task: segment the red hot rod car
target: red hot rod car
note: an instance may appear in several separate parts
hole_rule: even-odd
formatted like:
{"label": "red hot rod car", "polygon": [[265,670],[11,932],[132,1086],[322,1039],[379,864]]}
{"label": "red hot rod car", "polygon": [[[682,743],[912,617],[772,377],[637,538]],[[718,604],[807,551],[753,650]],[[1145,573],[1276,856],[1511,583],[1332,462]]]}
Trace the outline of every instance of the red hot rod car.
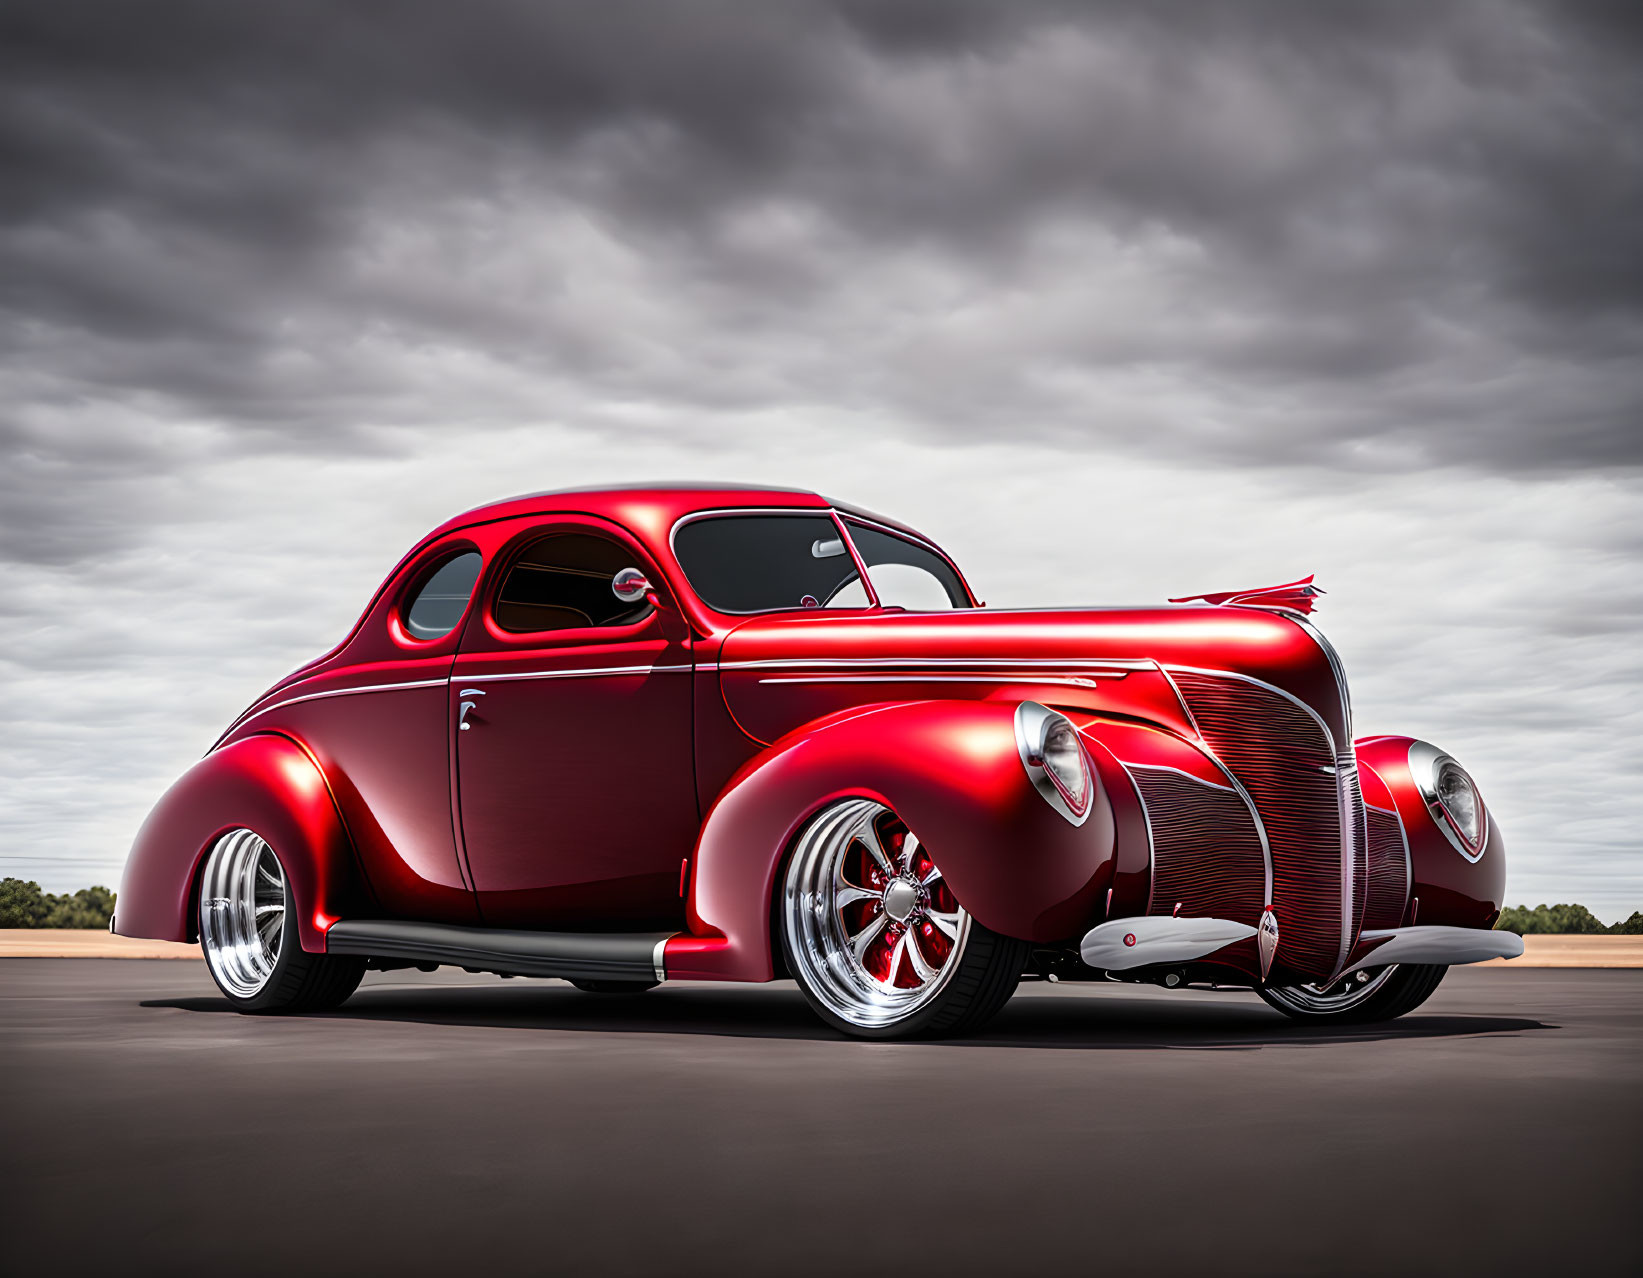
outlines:
{"label": "red hot rod car", "polygon": [[796,490],[655,486],[523,496],[458,516],[425,537],[391,573],[345,641],[259,697],[159,803],[136,836],[113,925],[121,935],[199,941],[222,994],[246,1012],[336,1006],[370,969],[451,964],[477,971],[562,978],[593,992],[641,991],[665,980],[796,981],[821,1018],[848,1034],[877,1037],[969,1031],[998,1010],[1024,975],[1246,986],[1294,1018],[1379,1019],[1406,1013],[1430,994],[1449,965],[1520,953],[1519,938],[1495,931],[1504,878],[1504,842],[1468,773],[1434,746],[1397,735],[1354,739],[1342,663],[1308,619],[1310,588],[1296,586],[1145,609],[984,610],[942,549],[900,523]]}

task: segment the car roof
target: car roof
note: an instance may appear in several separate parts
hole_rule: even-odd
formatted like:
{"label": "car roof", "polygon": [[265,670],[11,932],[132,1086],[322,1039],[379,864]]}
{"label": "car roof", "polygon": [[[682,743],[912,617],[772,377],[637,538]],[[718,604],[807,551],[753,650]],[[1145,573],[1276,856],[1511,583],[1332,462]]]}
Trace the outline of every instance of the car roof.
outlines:
{"label": "car roof", "polygon": [[522,516],[559,513],[589,514],[608,518],[639,532],[664,540],[669,529],[684,515],[717,509],[771,508],[780,509],[834,509],[868,519],[928,541],[926,537],[902,523],[842,502],[834,502],[813,491],[785,486],[693,481],[657,481],[590,488],[569,488],[541,491],[502,499],[473,508],[446,521],[422,540],[426,543],[467,527]]}

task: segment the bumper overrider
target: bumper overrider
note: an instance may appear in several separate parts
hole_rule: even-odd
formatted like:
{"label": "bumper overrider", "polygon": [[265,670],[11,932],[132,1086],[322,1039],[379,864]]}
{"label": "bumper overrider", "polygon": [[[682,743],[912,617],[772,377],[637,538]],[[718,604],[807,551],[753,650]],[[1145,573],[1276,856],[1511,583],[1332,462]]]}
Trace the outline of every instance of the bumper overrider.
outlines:
{"label": "bumper overrider", "polygon": [[[1078,952],[1088,966],[1107,971],[1123,971],[1156,966],[1173,966],[1209,958],[1220,951],[1256,936],[1257,928],[1226,919],[1147,916],[1114,920],[1096,926],[1084,935]],[[1511,932],[1433,925],[1363,931],[1353,966],[1382,966],[1394,963],[1450,966],[1519,956],[1525,951],[1521,937]]]}

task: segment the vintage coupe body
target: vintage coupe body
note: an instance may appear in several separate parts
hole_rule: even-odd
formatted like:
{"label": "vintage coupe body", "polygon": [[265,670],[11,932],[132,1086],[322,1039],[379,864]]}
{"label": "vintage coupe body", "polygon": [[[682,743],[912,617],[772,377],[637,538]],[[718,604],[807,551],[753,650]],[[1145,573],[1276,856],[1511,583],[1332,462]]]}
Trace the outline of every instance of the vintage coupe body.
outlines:
{"label": "vintage coupe body", "polygon": [[1293,1018],[1396,1017],[1424,1000],[1449,965],[1520,953],[1519,938],[1491,930],[1503,899],[1504,841],[1469,776],[1436,747],[1398,735],[1355,738],[1342,662],[1311,623],[1308,583],[1141,609],[986,610],[940,547],[906,526],[803,491],[659,485],[526,496],[471,511],[430,532],[393,570],[344,642],[261,695],[161,800],[136,836],[112,925],[122,935],[200,942],[221,992],[246,1012],[335,1007],[371,968],[439,965],[566,980],[595,993],[637,993],[665,980],[797,981],[820,1017],[844,1032],[869,1037],[967,1032],[996,1012],[1024,976],[1247,987]]}

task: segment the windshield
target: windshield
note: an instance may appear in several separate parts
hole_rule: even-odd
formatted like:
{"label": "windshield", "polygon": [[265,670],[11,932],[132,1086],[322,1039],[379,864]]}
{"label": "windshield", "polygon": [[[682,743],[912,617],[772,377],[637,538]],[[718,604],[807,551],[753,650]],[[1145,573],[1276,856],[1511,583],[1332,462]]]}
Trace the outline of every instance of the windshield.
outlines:
{"label": "windshield", "polygon": [[933,551],[897,535],[868,526],[846,516],[845,522],[880,604],[887,607],[900,607],[910,611],[938,611],[969,607],[969,601],[964,586],[953,567]]}
{"label": "windshield", "polygon": [[[711,608],[731,614],[811,608],[867,608],[871,603],[837,524],[827,514],[736,514],[697,519],[678,527],[673,548],[692,588]],[[850,535],[867,568],[879,604],[915,611],[935,611],[970,606],[964,587],[951,565],[929,548],[846,517]]]}
{"label": "windshield", "polygon": [[833,519],[825,514],[787,515],[730,515],[694,520],[678,528],[673,543],[676,555],[695,593],[713,609],[730,614],[815,607],[867,607],[859,586],[852,601],[840,597],[845,587],[859,580],[856,567]]}

